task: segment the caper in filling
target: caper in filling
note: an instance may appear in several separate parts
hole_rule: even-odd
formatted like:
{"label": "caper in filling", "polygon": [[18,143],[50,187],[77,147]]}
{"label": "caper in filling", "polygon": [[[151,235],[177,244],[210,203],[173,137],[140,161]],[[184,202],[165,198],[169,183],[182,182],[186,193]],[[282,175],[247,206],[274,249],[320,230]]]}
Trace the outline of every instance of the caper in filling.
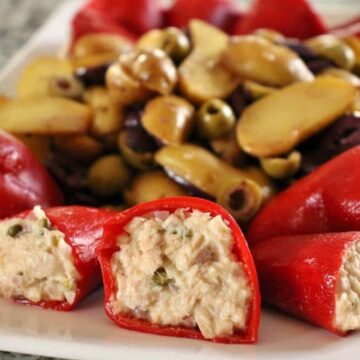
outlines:
{"label": "caper in filling", "polygon": [[35,207],[26,218],[14,218],[2,221],[0,225],[0,296],[6,298],[24,298],[36,303],[45,300],[66,301],[70,304],[74,302],[76,289],[76,282],[78,274],[74,265],[71,247],[65,241],[65,235],[53,227],[50,221],[40,207]]}
{"label": "caper in filling", "polygon": [[229,228],[220,216],[211,217],[210,214],[194,210],[179,209],[173,213],[161,211],[142,217],[135,217],[125,228],[125,232],[119,235],[118,242],[120,250],[115,253],[111,260],[112,271],[117,285],[117,292],[112,297],[113,313],[143,318],[155,324],[191,327],[198,327],[205,338],[211,338],[230,335],[246,328],[252,295],[252,289],[243,264],[237,260],[232,251],[233,237]]}

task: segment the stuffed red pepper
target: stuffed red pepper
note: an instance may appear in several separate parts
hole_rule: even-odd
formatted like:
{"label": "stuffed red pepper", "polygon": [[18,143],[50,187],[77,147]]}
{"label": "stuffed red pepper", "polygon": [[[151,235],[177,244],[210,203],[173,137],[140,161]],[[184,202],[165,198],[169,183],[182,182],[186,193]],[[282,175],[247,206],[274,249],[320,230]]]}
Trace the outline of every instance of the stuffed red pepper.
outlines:
{"label": "stuffed red pepper", "polygon": [[53,208],[44,210],[37,206],[32,210],[0,222],[0,296],[22,303],[65,311],[70,310],[91,291],[101,284],[101,271],[94,251],[103,233],[103,224],[115,213],[105,210],[77,206]]}
{"label": "stuffed red pepper", "polygon": [[250,225],[247,235],[247,240],[251,246],[256,243],[275,236],[347,231],[360,231],[360,145],[345,152],[326,163],[309,175],[298,181],[274,198],[256,217]]}
{"label": "stuffed red pepper", "polygon": [[47,172],[45,168],[40,164],[28,148],[20,141],[6,132],[0,130],[0,219],[32,208],[36,205],[40,205],[44,207],[57,206],[63,204],[63,196],[54,181]]}
{"label": "stuffed red pepper", "polygon": [[264,301],[287,313],[315,324],[339,335],[345,335],[348,331],[360,329],[360,232],[347,232],[343,233],[334,233],[277,237],[266,240],[254,246],[252,251],[258,272],[262,296]]}
{"label": "stuffed red pepper", "polygon": [[251,343],[257,340],[260,311],[260,298],[256,273],[252,258],[240,228],[230,215],[222,208],[214,203],[201,199],[189,197],[177,197],[164,199],[142,204],[123,212],[116,216],[105,225],[104,234],[98,253],[102,269],[105,292],[105,310],[109,317],[121,327],[153,334],[203,339],[226,343]]}

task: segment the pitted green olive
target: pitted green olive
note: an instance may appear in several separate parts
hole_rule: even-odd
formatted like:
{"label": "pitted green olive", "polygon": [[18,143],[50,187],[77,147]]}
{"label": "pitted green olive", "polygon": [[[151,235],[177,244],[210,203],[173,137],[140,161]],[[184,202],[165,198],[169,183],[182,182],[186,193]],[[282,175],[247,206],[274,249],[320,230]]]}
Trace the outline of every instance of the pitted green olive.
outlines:
{"label": "pitted green olive", "polygon": [[259,186],[253,181],[248,179],[241,180],[243,181],[233,180],[223,184],[216,198],[216,202],[228,210],[237,221],[246,222],[254,216],[261,206],[263,199]]}
{"label": "pitted green olive", "polygon": [[146,170],[154,166],[154,154],[151,152],[138,152],[134,150],[128,145],[127,140],[127,129],[119,133],[118,140],[118,146],[121,153],[123,157],[126,161],[128,163],[135,168],[141,170]]}
{"label": "pitted green olive", "polygon": [[244,91],[248,94],[249,94],[252,99],[255,100],[259,99],[272,93],[278,90],[277,88],[272,87],[263,85],[252,81],[247,80],[243,82]]}
{"label": "pitted green olive", "polygon": [[283,158],[264,158],[260,159],[260,163],[262,168],[266,174],[273,178],[278,179],[282,179],[290,177],[296,173],[299,168],[301,164],[301,154],[297,151],[292,151],[287,157]]}
{"label": "pitted green olive", "polygon": [[130,172],[124,160],[118,155],[108,155],[100,158],[93,163],[88,170],[87,179],[89,188],[94,194],[106,197],[109,196],[120,194],[130,180]]}
{"label": "pitted green olive", "polygon": [[144,173],[134,178],[129,187],[124,194],[125,199],[129,205],[133,206],[141,203],[158,199],[167,197],[178,196],[186,196],[187,194],[182,188],[167,176],[164,172],[160,171],[153,171]]}
{"label": "pitted green olive", "polygon": [[[156,162],[162,166],[168,172],[184,180],[204,193],[213,197],[229,210],[240,221],[247,221],[250,217],[254,215],[264,200],[262,188],[252,179],[252,175],[246,172],[232,166],[218,158],[208,151],[195,145],[185,144],[186,145],[171,146],[165,147],[158,151],[155,156]],[[243,201],[234,201],[240,197],[240,192],[242,193]]]}
{"label": "pitted green olive", "polygon": [[80,81],[73,76],[55,76],[49,79],[49,91],[51,95],[58,96],[67,97],[73,99],[80,99],[84,91],[84,87]]}
{"label": "pitted green olive", "polygon": [[306,45],[313,49],[317,53],[323,56],[328,58],[334,62],[340,67],[347,70],[351,70],[354,65],[356,61],[356,57],[354,52],[350,46],[340,39],[332,35],[327,34],[325,35],[321,35],[310,39],[306,41]]}
{"label": "pitted green olive", "polygon": [[137,49],[160,49],[167,53],[169,57],[173,59],[174,62],[178,63],[187,56],[190,50],[190,42],[187,36],[180,29],[173,27],[169,27],[164,29],[155,29],[148,32],[143,35],[138,41],[136,45]]}
{"label": "pitted green olive", "polygon": [[232,165],[239,166],[243,165],[245,161],[246,155],[241,149],[238,144],[235,136],[233,132],[227,136],[222,138],[216,139],[210,141],[210,145],[213,151],[222,159],[226,162]]}
{"label": "pitted green olive", "polygon": [[160,96],[148,102],[141,118],[141,122],[146,131],[157,139],[163,144],[179,144],[186,141],[193,127],[194,117],[194,108],[192,104],[180,97],[172,95]]}
{"label": "pitted green olive", "polygon": [[213,99],[204,103],[199,109],[196,115],[196,124],[198,133],[200,137],[208,139],[213,139],[220,138],[228,134],[233,128],[235,124],[235,117],[234,113],[232,109],[228,104],[221,100],[217,99]]}
{"label": "pitted green olive", "polygon": [[268,40],[259,36],[253,35],[248,35],[244,36],[237,36],[232,38],[222,55],[222,64],[236,75],[244,79],[251,80],[265,85],[274,86],[285,86],[298,81],[309,81],[313,80],[314,76],[300,57],[296,53],[284,46],[275,44]]}

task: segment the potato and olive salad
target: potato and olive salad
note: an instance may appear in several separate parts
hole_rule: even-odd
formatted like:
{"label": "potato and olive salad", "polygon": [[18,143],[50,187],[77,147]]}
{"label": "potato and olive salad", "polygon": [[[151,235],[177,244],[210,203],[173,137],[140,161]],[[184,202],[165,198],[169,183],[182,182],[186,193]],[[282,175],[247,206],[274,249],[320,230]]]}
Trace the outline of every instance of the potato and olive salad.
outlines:
{"label": "potato and olive salad", "polygon": [[72,45],[66,58],[42,57],[31,62],[21,73],[15,99],[0,98],[0,128],[16,135],[28,145],[48,168],[65,193],[67,203],[122,208],[158,198],[180,195],[200,196],[217,202],[226,208],[241,223],[247,223],[275,193],[290,184],[292,180],[308,173],[324,162],[360,142],[360,39],[353,37],[340,39],[330,35],[321,35],[303,42],[287,38],[272,30],[262,29],[248,35],[232,36],[203,21],[191,20],[187,29],[169,28],[150,30],[133,43],[116,34],[92,34],[83,36]]}

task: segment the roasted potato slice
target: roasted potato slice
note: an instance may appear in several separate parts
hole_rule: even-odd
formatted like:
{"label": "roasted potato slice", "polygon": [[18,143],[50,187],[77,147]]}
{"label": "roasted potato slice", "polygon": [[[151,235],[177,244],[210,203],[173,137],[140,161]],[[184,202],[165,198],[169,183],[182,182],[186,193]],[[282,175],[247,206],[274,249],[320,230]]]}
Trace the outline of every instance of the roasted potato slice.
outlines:
{"label": "roasted potato slice", "polygon": [[320,77],[313,81],[294,84],[284,88],[259,100],[245,109],[237,125],[236,131],[239,144],[243,150],[254,156],[260,157],[274,157],[289,153],[297,144],[315,134],[330,124],[339,116],[349,109],[355,100],[356,88],[345,80],[331,77]]}
{"label": "roasted potato slice", "polygon": [[37,58],[24,68],[20,76],[17,86],[17,95],[23,98],[27,97],[44,96],[51,95],[49,84],[50,79],[57,77],[69,77],[72,75],[73,69],[69,60],[47,56],[43,57]]}
{"label": "roasted potato slice", "polygon": [[122,107],[117,103],[113,102],[110,97],[109,92],[106,88],[102,87],[93,87],[85,92],[84,97],[84,101],[90,106],[93,111],[93,118],[91,126],[91,133],[97,136],[102,136],[119,131],[121,129],[123,122],[123,114]]}
{"label": "roasted potato slice", "polygon": [[182,94],[195,103],[199,104],[213,98],[225,99],[235,89],[239,82],[237,78],[221,64],[219,62],[220,56],[225,49],[229,40],[229,36],[217,28],[202,21],[198,20],[191,20],[189,25],[193,46],[193,50],[182,63],[179,68],[179,88]]}
{"label": "roasted potato slice", "polygon": [[90,108],[86,105],[65,98],[57,97],[39,97],[35,98],[28,98],[12,100],[0,105],[0,128],[6,131],[16,134],[56,135],[77,134],[85,133],[89,127],[92,115]]}

